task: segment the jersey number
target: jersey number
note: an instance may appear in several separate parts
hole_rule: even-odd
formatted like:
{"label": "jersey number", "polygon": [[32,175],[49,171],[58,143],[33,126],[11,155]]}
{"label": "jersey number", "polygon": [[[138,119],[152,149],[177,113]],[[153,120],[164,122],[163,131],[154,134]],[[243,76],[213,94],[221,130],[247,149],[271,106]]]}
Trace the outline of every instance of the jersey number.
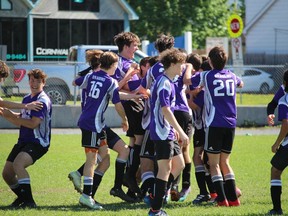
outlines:
{"label": "jersey number", "polygon": [[231,80],[225,80],[225,82],[222,80],[215,80],[213,81],[213,85],[217,86],[214,90],[214,95],[217,96],[225,96],[225,89],[223,93],[223,90],[225,87],[226,91],[226,95],[229,96],[233,96],[235,94],[234,89],[235,91],[235,86],[234,81],[230,79]]}
{"label": "jersey number", "polygon": [[96,99],[99,97],[100,91],[99,87],[101,88],[103,85],[101,82],[91,81],[91,88],[88,96],[93,98]]}

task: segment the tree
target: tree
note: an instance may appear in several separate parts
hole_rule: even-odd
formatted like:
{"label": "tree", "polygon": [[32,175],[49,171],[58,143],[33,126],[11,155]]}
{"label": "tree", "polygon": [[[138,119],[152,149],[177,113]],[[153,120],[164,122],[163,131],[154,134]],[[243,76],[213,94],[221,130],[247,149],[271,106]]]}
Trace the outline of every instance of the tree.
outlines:
{"label": "tree", "polygon": [[230,14],[229,6],[226,0],[148,0],[126,0],[134,9],[139,16],[139,20],[131,22],[131,31],[135,32],[142,39],[146,39],[150,41],[154,41],[160,33],[170,34],[174,36],[180,36],[186,31],[192,31],[193,45],[193,49],[205,49],[206,37],[219,37],[228,35],[227,31],[226,22]]}

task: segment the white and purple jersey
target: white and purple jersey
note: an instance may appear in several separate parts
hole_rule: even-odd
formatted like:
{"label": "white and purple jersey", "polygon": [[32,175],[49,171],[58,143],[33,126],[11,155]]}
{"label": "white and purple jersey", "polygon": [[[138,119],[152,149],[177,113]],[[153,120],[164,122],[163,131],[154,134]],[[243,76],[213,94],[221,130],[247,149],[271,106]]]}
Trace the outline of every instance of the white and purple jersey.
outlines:
{"label": "white and purple jersey", "polygon": [[[132,63],[136,63],[133,60],[127,59],[121,56],[119,56],[118,65],[116,70],[115,71],[114,75],[110,76],[115,79],[119,82],[124,78],[128,70],[131,66]],[[131,79],[132,80],[137,80],[140,78],[136,75],[138,74],[134,74]]]}
{"label": "white and purple jersey", "polygon": [[[152,88],[154,83],[157,78],[158,77],[163,74],[164,70],[163,64],[159,62],[158,62],[155,64],[150,68],[148,70],[145,76],[142,80],[141,82],[141,86],[146,89],[150,89],[150,92],[152,92],[153,88]],[[142,125],[143,129],[148,129],[149,127],[151,114],[150,107],[150,98],[148,98],[145,103],[143,112],[142,121]]]}
{"label": "white and purple jersey", "polygon": [[[204,103],[205,123],[206,128],[210,126],[214,127],[235,128],[236,126],[237,115],[236,100],[236,87],[240,85],[241,79],[234,74],[230,71],[225,69],[221,70],[213,70],[200,73],[201,80],[199,85],[204,86],[205,90],[204,95]],[[198,77],[197,75],[194,77]],[[192,81],[193,84],[193,78]]]}
{"label": "white and purple jersey", "polygon": [[187,84],[186,86],[183,82],[183,76],[185,75],[186,69],[183,70],[181,76],[178,77],[174,83],[175,87],[176,97],[175,108],[174,110],[186,112],[190,114],[191,114],[188,104],[187,97],[185,92],[187,88]]}
{"label": "white and purple jersey", "polygon": [[193,101],[199,108],[199,110],[192,110],[192,114],[193,124],[194,127],[199,130],[205,127],[204,126],[205,117],[203,113],[204,107],[204,90],[201,90],[194,99]]}
{"label": "white and purple jersey", "polygon": [[149,126],[150,132],[150,136],[151,140],[175,140],[175,136],[173,127],[169,123],[164,117],[162,110],[162,107],[170,107],[171,111],[174,112],[175,102],[175,87],[173,82],[166,75],[162,75],[157,78],[153,88],[152,95],[150,100],[151,104],[151,121]]}
{"label": "white and purple jersey", "polygon": [[278,102],[280,98],[284,96],[285,94],[285,88],[283,84],[282,84],[278,90],[275,94],[273,98],[274,101]]}
{"label": "white and purple jersey", "polygon": [[96,72],[87,74],[80,88],[86,88],[87,92],[86,99],[83,109],[78,122],[79,127],[87,130],[95,132],[100,133],[105,126],[104,119],[104,112],[106,111],[110,98],[111,98],[113,104],[119,103],[120,99],[118,89],[118,82],[114,79],[109,76],[106,72],[101,70]]}
{"label": "white and purple jersey", "polygon": [[41,121],[37,128],[33,129],[22,126],[20,128],[18,143],[25,142],[35,142],[40,144],[44,147],[48,147],[50,146],[51,134],[51,128],[52,108],[52,104],[50,99],[44,91],[43,91],[31,98],[31,94],[25,96],[23,99],[22,103],[26,104],[29,103],[36,101],[42,102],[43,106],[42,110],[37,111],[24,109],[21,109],[21,118],[28,119],[32,119],[33,116],[41,119]]}
{"label": "white and purple jersey", "polygon": [[[86,88],[82,88],[81,97],[81,107],[83,110],[83,106],[84,106],[87,94]],[[78,77],[75,81],[75,83],[77,86],[81,86],[85,79],[88,79],[86,78],[90,76],[87,76],[87,73],[85,76]],[[93,73],[93,71],[92,71],[88,73],[89,74]]]}
{"label": "white and purple jersey", "polygon": [[[285,119],[288,119],[288,95],[287,93],[279,99],[278,104],[278,120],[281,121]],[[282,142],[281,145],[286,148],[288,148],[288,133]]]}

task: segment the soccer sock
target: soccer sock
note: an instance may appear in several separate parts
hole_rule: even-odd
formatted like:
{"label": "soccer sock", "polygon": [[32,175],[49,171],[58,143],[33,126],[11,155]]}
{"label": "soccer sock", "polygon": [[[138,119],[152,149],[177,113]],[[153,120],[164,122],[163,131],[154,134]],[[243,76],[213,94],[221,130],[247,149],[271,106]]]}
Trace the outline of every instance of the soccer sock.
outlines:
{"label": "soccer sock", "polygon": [[167,192],[171,187],[172,183],[174,180],[175,179],[172,173],[170,173],[167,185]]}
{"label": "soccer sock", "polygon": [[163,180],[156,178],[155,180],[154,199],[152,201],[151,206],[152,210],[160,210],[162,206],[163,200],[164,197],[166,192],[167,186],[167,182]]}
{"label": "soccer sock", "polygon": [[83,175],[83,174],[85,163],[77,170],[82,177]]}
{"label": "soccer sock", "polygon": [[272,179],[270,183],[271,187],[270,188],[271,197],[273,205],[273,209],[277,211],[281,209],[281,201],[282,187],[282,183],[280,179]]}
{"label": "soccer sock", "polygon": [[216,176],[212,176],[212,181],[216,190],[217,194],[217,201],[220,202],[224,201],[226,198],[225,191],[224,193],[223,179],[222,175],[214,175]]}
{"label": "soccer sock", "polygon": [[115,173],[114,188],[116,188],[120,189],[122,185],[123,181],[124,172],[127,161],[128,160],[125,160],[117,158],[115,164]]}
{"label": "soccer sock", "polygon": [[128,146],[129,150],[129,155],[126,165],[126,172],[127,174],[132,163],[134,149],[132,148],[134,147]]}
{"label": "soccer sock", "polygon": [[216,190],[212,181],[212,179],[210,173],[206,172],[205,175],[205,181],[207,185],[208,189],[210,193],[216,193]]}
{"label": "soccer sock", "polygon": [[129,176],[135,178],[136,178],[136,173],[139,167],[140,163],[140,157],[141,145],[137,145],[135,144],[133,148],[132,155],[132,163],[130,164],[129,171]]}
{"label": "soccer sock", "polygon": [[84,185],[83,189],[83,193],[87,195],[87,196],[91,196],[92,194],[93,181],[93,177],[84,176],[83,181],[83,185]]}
{"label": "soccer sock", "polygon": [[203,195],[204,195],[208,194],[207,187],[206,189],[205,174],[205,169],[204,165],[197,165],[195,168],[195,175],[198,187],[200,191],[200,194]]}
{"label": "soccer sock", "polygon": [[153,188],[155,180],[155,177],[153,172],[151,171],[146,171],[148,172],[144,172],[141,176],[142,183],[141,188],[142,195],[144,195],[148,192],[149,193],[153,193]]}
{"label": "soccer sock", "polygon": [[227,197],[227,198],[229,201],[233,201],[237,200],[236,188],[235,181],[235,177],[233,173],[229,173],[224,176],[225,182],[224,187],[225,193]]}
{"label": "soccer sock", "polygon": [[[191,177],[191,163],[186,163],[184,168],[182,172],[182,189],[188,189],[190,187],[191,183],[190,181]],[[180,178],[180,174],[179,177],[177,178]]]}
{"label": "soccer sock", "polygon": [[32,194],[30,182],[30,178],[25,178],[21,179],[18,179],[18,183],[21,191],[21,197],[22,197],[24,202],[34,202],[34,200]]}
{"label": "soccer sock", "polygon": [[91,195],[93,199],[99,186],[102,180],[102,178],[104,175],[104,173],[96,170],[94,171],[93,182],[92,193]]}
{"label": "soccer sock", "polygon": [[178,188],[180,180],[180,175],[178,175],[173,181],[171,185],[172,185],[171,188],[172,190],[177,191],[178,191]]}
{"label": "soccer sock", "polygon": [[9,185],[10,189],[16,194],[18,198],[23,199],[21,195],[22,195],[21,192],[21,188],[19,184],[17,183],[13,185]]}

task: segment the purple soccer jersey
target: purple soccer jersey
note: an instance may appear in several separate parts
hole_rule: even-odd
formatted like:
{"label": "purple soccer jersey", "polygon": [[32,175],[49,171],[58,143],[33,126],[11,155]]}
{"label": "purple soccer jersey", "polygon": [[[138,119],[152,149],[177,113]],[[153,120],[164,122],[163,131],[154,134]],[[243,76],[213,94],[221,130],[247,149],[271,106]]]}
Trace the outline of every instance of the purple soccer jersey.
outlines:
{"label": "purple soccer jersey", "polygon": [[187,85],[186,86],[183,82],[183,76],[185,75],[186,69],[183,70],[181,76],[178,77],[174,83],[175,87],[176,97],[175,107],[174,110],[181,111],[189,113],[191,113],[189,108],[185,91],[186,91]]}
{"label": "purple soccer jersey", "polygon": [[[148,70],[145,76],[142,80],[141,82],[141,86],[146,89],[150,89],[151,93],[153,88],[152,88],[154,83],[157,78],[158,77],[163,74],[164,70],[163,64],[159,62],[158,62],[155,64],[150,68]],[[149,127],[151,115],[150,102],[150,98],[148,98],[145,103],[143,112],[142,121],[142,125],[143,129],[148,129]]]}
{"label": "purple soccer jersey", "polygon": [[23,99],[22,103],[26,104],[31,102],[36,101],[42,102],[43,106],[42,110],[37,111],[31,110],[21,109],[21,118],[28,119],[32,119],[33,116],[41,119],[41,123],[40,124],[37,128],[33,129],[22,126],[20,128],[19,137],[18,142],[35,142],[40,144],[44,147],[48,147],[50,146],[51,134],[51,128],[52,108],[52,104],[50,98],[46,95],[47,94],[43,91],[31,98],[31,94],[25,96]]}
{"label": "purple soccer jersey", "polygon": [[[85,102],[87,94],[86,88],[82,88],[81,91],[82,89],[81,94],[81,108],[83,109]],[[87,73],[85,76],[78,77],[75,81],[75,83],[77,86],[81,86],[85,79],[88,79],[86,78],[90,76],[87,76]],[[93,71],[92,71],[88,73],[89,74],[93,73]]]}
{"label": "purple soccer jersey", "polygon": [[[278,120],[281,121],[287,119],[288,119],[288,94],[286,94],[280,98],[278,102]],[[288,148],[288,137],[287,134],[284,140],[283,140],[281,144],[283,147]]]}
{"label": "purple soccer jersey", "polygon": [[175,103],[175,89],[174,84],[166,75],[162,75],[157,78],[153,88],[152,94],[150,102],[151,102],[151,121],[149,126],[150,132],[150,136],[151,140],[175,140],[175,135],[173,127],[169,124],[169,122],[165,119],[161,108],[167,106],[165,107],[170,107],[171,111],[173,112],[174,111]]}
{"label": "purple soccer jersey", "polygon": [[80,88],[86,88],[87,92],[86,99],[83,109],[78,122],[79,127],[87,130],[95,132],[100,133],[105,126],[104,120],[104,113],[107,108],[110,98],[111,98],[113,104],[119,103],[120,101],[118,89],[118,82],[114,79],[109,76],[106,72],[100,70],[100,71],[95,72],[87,74],[85,79]]}
{"label": "purple soccer jersey", "polygon": [[280,98],[284,96],[285,94],[285,88],[283,84],[282,84],[278,90],[275,94],[273,98],[274,101],[278,102]]}
{"label": "purple soccer jersey", "polygon": [[[121,56],[119,56],[118,65],[114,75],[111,76],[118,81],[118,82],[122,80],[125,76],[125,75],[130,67],[131,67],[131,64],[135,62],[132,60],[127,59]],[[134,74],[131,79],[132,80],[137,80],[140,78],[136,75],[138,74]]]}
{"label": "purple soccer jersey", "polygon": [[[205,126],[207,127],[211,126],[214,127],[235,128],[236,126],[237,115],[236,100],[236,87],[240,85],[241,79],[229,70],[224,69],[222,70],[213,70],[201,73],[195,76],[196,78],[201,77],[200,85],[205,87],[204,96],[204,100]],[[193,84],[193,77],[192,82]]]}

